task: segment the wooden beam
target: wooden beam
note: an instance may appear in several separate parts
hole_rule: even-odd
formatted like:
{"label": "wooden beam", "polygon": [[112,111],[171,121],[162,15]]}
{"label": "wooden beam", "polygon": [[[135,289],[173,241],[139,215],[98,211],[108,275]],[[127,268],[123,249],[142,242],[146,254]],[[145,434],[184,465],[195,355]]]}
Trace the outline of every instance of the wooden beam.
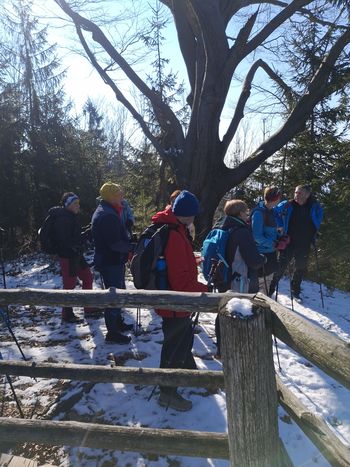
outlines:
{"label": "wooden beam", "polygon": [[219,316],[222,339],[221,346],[226,387],[226,395],[230,457],[231,465],[238,466],[280,467],[292,464],[285,450],[281,449],[281,444],[278,433],[278,420],[277,415],[278,403],[273,361],[271,323],[269,319],[270,310],[254,306],[252,316],[243,319],[240,315],[224,311],[220,312]]}
{"label": "wooden beam", "polygon": [[314,324],[297,313],[286,308],[268,297],[262,296],[264,301],[269,304],[273,312],[272,317],[273,332],[277,337],[318,367],[341,384],[350,390],[350,343],[344,341],[335,335]]}
{"label": "wooden beam", "polygon": [[281,405],[321,452],[333,467],[348,467],[350,464],[350,447],[345,445],[341,441],[336,435],[330,426],[326,423],[324,419],[313,413],[297,398],[291,390],[284,385],[278,375],[276,375],[277,388],[279,395],[279,401]]}
{"label": "wooden beam", "polygon": [[35,378],[49,378],[73,380],[116,383],[144,385],[153,385],[191,387],[201,387],[215,389],[224,387],[224,377],[222,371],[187,370],[181,369],[164,369],[144,368],[122,367],[113,367],[98,365],[86,365],[42,363],[27,362],[22,361],[0,360],[0,374],[7,374],[19,376],[27,376]]}
{"label": "wooden beam", "polygon": [[254,294],[245,294],[227,293],[223,294],[215,293],[179,292],[154,290],[129,290],[110,288],[106,290],[64,290],[38,289],[26,288],[24,289],[0,289],[0,306],[5,306],[11,304],[52,306],[91,306],[100,308],[117,307],[135,307],[166,308],[176,311],[187,310],[191,312],[196,312],[217,313],[219,307],[223,307],[232,298],[247,298],[253,300]]}
{"label": "wooden beam", "polygon": [[19,443],[38,443],[58,446],[63,445],[125,451],[155,453],[161,455],[178,455],[183,456],[227,459],[229,456],[227,435],[223,433],[202,432],[182,430],[125,427],[68,421],[27,420],[8,418],[0,418],[0,442],[14,439]]}

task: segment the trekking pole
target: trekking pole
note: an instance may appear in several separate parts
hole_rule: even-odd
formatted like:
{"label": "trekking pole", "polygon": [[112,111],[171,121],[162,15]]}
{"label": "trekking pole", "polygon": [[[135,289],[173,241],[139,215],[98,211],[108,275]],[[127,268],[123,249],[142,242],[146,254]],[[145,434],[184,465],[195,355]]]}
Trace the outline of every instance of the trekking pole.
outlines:
{"label": "trekking pole", "polygon": [[141,308],[139,307],[137,307],[136,312],[136,317],[135,328],[134,332],[135,336],[139,336],[137,335],[141,334],[141,326],[142,328],[141,319]]}
{"label": "trekking pole", "polygon": [[5,290],[7,287],[6,281],[5,266],[4,259],[3,246],[4,240],[3,242],[3,237],[5,233],[5,231],[4,229],[0,227],[0,258],[2,271],[3,287]]}
{"label": "trekking pole", "polygon": [[[25,418],[19,401],[16,394],[11,378],[7,373],[6,375],[5,375],[10,387],[15,401],[20,414],[21,418]],[[0,360],[3,360],[2,354],[0,351]]]}
{"label": "trekking pole", "polygon": [[288,267],[289,278],[290,288],[290,295],[291,301],[292,311],[294,311],[294,302],[292,288],[292,278],[291,269],[291,265],[289,262]]}
{"label": "trekking pole", "polygon": [[0,308],[0,318],[2,318],[8,329],[20,352],[24,360],[26,361],[28,360],[25,356],[15,335],[11,327],[9,317],[7,312]]}
{"label": "trekking pole", "polygon": [[319,284],[320,292],[322,307],[324,310],[324,304],[323,291],[321,281],[320,269],[319,267],[318,254],[315,242],[313,242],[314,251],[315,255],[316,267],[318,280]]}

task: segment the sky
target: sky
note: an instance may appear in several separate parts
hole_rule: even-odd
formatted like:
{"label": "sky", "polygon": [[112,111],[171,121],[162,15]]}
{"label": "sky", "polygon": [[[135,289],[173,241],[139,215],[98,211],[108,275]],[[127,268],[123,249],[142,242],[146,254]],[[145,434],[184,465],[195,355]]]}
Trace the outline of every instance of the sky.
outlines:
{"label": "sky", "polygon": [[[74,104],[73,109],[79,115],[86,100],[90,98],[111,116],[119,106],[112,90],[102,80],[85,57],[75,31],[72,27],[66,16],[53,0],[34,0],[34,11],[43,23],[49,23],[48,40],[58,44],[58,54],[62,57],[63,65],[67,72],[65,87],[67,97],[71,98]],[[170,60],[168,70],[178,74],[178,83],[185,82],[186,96],[189,89],[187,73],[178,43],[176,29],[168,10],[164,8],[168,15],[170,20],[167,27],[163,32],[164,40],[162,47],[162,55]],[[250,149],[263,139],[265,125],[265,136],[269,136],[272,131],[271,117],[261,116],[254,117],[246,110],[244,128],[240,129],[241,138],[240,147],[242,149],[242,140],[246,140],[248,132],[254,144],[243,142]],[[241,89],[241,84],[236,82],[232,87],[221,121],[222,134],[228,126],[233,114],[235,100]],[[102,4],[106,5],[106,15],[110,18],[115,11],[116,15],[120,7],[122,12],[126,5],[134,2],[127,0],[107,0]],[[147,54],[146,59],[135,66],[136,71],[143,77],[150,71],[150,63],[155,58]],[[122,90],[130,89],[123,75],[118,74],[118,84]],[[126,27],[125,36],[130,29],[130,22],[121,23],[121,28]],[[261,84],[266,78],[263,73],[257,72]],[[135,2],[146,8],[148,1]],[[147,13],[149,18],[151,9],[147,8]],[[249,103],[255,102],[253,96]],[[121,40],[125,40],[122,33]],[[137,21],[131,25],[136,26]],[[108,28],[103,31],[109,32]],[[77,49],[81,53],[76,53]]]}
{"label": "sky", "polygon": [[[96,423],[119,424],[123,426],[139,426],[220,432],[226,432],[227,426],[225,393],[221,390],[212,393],[200,388],[184,388],[179,391],[193,402],[193,407],[190,412],[182,413],[160,407],[157,402],[157,390],[149,401],[152,387],[104,383],[88,385],[79,382],[12,377],[14,387],[26,417],[43,418],[58,420],[66,419]],[[131,332],[132,340],[130,345],[105,344],[104,337],[106,331],[103,319],[87,320],[77,325],[61,324],[60,309],[51,307],[19,306],[11,309],[10,314],[13,330],[25,355],[34,362],[42,362],[110,365],[111,354],[119,366],[158,368],[162,339],[161,320],[153,310],[141,309],[142,333],[136,336]],[[276,349],[273,348],[276,370],[283,382],[310,411],[322,417],[343,443],[350,447],[350,392],[283,343],[278,341],[278,352],[282,371],[278,370]],[[106,465],[162,467],[173,465],[181,467],[229,467],[228,461],[215,459],[202,459],[174,456],[153,456],[132,452],[109,451],[82,447],[49,449],[27,446],[18,449],[16,454],[65,467],[102,467]],[[302,303],[294,303],[294,313],[323,328],[350,343],[350,294],[336,290],[330,291],[323,285],[325,308],[321,306],[319,283],[303,282]],[[20,258],[5,265],[7,288],[29,287],[46,289],[51,288],[61,288],[61,280],[56,263],[42,254]],[[329,463],[280,406],[278,413],[280,436],[293,462],[296,467],[329,467]],[[214,314],[200,314],[199,333],[195,335],[193,351],[199,369],[222,370],[222,363],[215,358]],[[0,330],[1,351],[5,359],[22,359],[19,351],[6,328],[2,326]],[[2,415],[6,416],[10,411],[13,417],[19,416],[8,384],[3,383],[7,396],[2,407]],[[281,280],[278,302],[291,309],[288,280]],[[126,322],[135,323],[136,310],[129,308],[124,313]],[[99,276],[95,275],[94,288],[100,288]],[[75,313],[83,318],[82,308],[75,308]],[[127,275],[127,288],[132,290],[133,286]],[[63,409],[62,400],[66,403],[67,411]]]}

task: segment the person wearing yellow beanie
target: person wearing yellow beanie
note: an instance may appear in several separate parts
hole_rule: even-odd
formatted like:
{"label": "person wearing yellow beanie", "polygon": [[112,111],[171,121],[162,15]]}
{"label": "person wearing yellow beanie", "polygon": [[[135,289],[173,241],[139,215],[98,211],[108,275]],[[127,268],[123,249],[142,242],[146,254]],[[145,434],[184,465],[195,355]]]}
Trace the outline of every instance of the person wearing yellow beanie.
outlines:
{"label": "person wearing yellow beanie", "polygon": [[[104,284],[106,288],[113,287],[121,289],[125,289],[125,264],[128,258],[128,254],[131,249],[131,245],[125,224],[122,220],[123,206],[122,207],[123,195],[122,188],[118,185],[112,182],[107,182],[101,186],[100,191],[101,199],[92,217],[92,231],[95,247],[94,261],[95,267],[101,274]],[[130,337],[123,334],[123,332],[131,330],[133,326],[124,322],[122,315],[121,308],[106,308],[104,313],[107,332],[105,339],[108,342],[122,344],[126,344],[130,342]]]}

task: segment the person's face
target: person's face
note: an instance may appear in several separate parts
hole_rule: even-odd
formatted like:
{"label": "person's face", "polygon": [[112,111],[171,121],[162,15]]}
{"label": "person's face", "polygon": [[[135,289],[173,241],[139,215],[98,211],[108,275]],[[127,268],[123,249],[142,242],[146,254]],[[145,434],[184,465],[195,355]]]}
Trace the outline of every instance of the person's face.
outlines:
{"label": "person's face", "polygon": [[81,200],[77,199],[70,204],[69,205],[66,209],[74,214],[78,214],[78,213],[80,210],[80,201]]}
{"label": "person's face", "polygon": [[123,198],[123,193],[121,192],[117,192],[119,193],[114,193],[112,197],[111,195],[111,204],[117,205],[120,206]]}
{"label": "person's face", "polygon": [[297,187],[295,190],[294,195],[294,201],[300,205],[301,205],[305,204],[310,195],[310,193],[306,190]]}
{"label": "person's face", "polygon": [[187,226],[188,226],[194,222],[194,220],[195,216],[190,216],[186,217],[182,216],[176,216],[177,218],[180,222],[181,223]]}
{"label": "person's face", "polygon": [[238,216],[241,219],[245,222],[247,222],[249,218],[249,209],[248,209],[241,211]]}

